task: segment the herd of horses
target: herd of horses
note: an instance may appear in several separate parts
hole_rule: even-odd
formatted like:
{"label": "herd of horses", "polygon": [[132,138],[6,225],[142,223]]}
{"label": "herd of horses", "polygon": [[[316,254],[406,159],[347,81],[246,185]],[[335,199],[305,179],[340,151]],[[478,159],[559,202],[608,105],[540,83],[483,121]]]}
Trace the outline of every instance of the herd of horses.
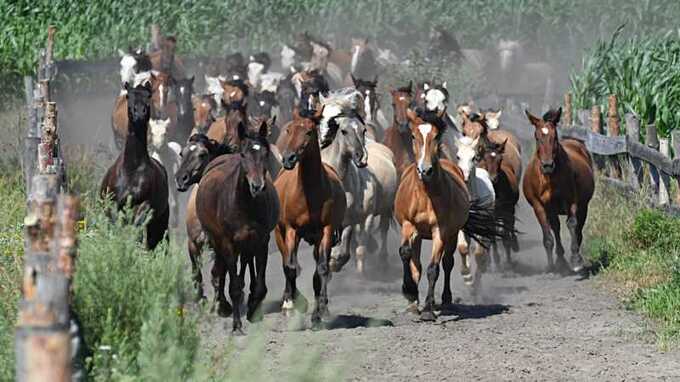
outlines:
{"label": "herd of horses", "polygon": [[[451,276],[456,250],[462,257],[461,273],[466,284],[477,290],[491,261],[499,269],[513,267],[512,253],[519,250],[514,218],[521,187],[541,226],[550,270],[580,271],[584,264],[579,250],[589,202],[594,190],[592,160],[583,143],[557,137],[561,110],[551,110],[541,117],[525,112],[535,131],[536,151],[524,170],[521,158],[522,144],[512,132],[502,127],[500,111],[474,111],[471,105],[460,105],[451,116],[446,83],[419,82],[391,88],[392,117],[390,122],[377,97],[379,62],[365,39],[354,39],[350,52],[334,49],[304,33],[281,51],[283,73],[274,72],[268,53],[258,53],[246,59],[236,52],[217,64],[219,74],[205,76],[206,94],[193,94],[194,77],[188,77],[181,59],[175,55],[176,38],[166,36],[159,51],[130,50],[121,58],[121,91],[114,103],[112,126],[120,154],[103,179],[100,197],[112,198],[117,208],[134,207],[137,224],[146,224],[145,244],[152,250],[165,238],[179,207],[177,192],[190,191],[185,216],[188,249],[198,296],[203,299],[203,281],[199,257],[208,246],[215,254],[211,275],[218,315],[233,315],[233,331],[242,332],[241,310],[246,271],[250,281],[246,315],[249,321],[262,319],[261,304],[267,293],[265,276],[271,232],[281,254],[285,284],[281,305],[282,312],[307,311],[308,303],[295,284],[300,272],[298,252],[302,239],[312,247],[316,264],[313,280],[315,302],[311,318],[313,326],[318,327],[328,315],[328,286],[332,272],[338,272],[354,257],[358,271],[364,273],[369,254],[375,254],[370,266],[380,271],[389,265],[387,240],[390,229],[398,225],[400,234],[399,254],[403,268],[402,291],[410,310],[426,321],[436,320],[434,291],[442,265],[444,272],[443,304],[452,303]],[[432,240],[432,252],[425,271],[428,287],[424,304],[419,305],[418,284],[423,274],[420,255],[423,240]],[[572,240],[570,262],[565,261],[558,216],[565,214]],[[230,303],[224,294],[228,272]],[[498,242],[503,244],[505,259],[501,261]],[[552,261],[555,244],[557,262]]]}

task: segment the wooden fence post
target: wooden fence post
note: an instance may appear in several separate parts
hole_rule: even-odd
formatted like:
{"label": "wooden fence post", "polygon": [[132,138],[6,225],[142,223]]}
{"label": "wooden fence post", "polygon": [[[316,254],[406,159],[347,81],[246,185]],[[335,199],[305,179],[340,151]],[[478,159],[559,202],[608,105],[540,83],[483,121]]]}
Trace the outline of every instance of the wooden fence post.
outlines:
{"label": "wooden fence post", "polygon": [[[599,105],[593,105],[590,112],[591,132],[598,134],[602,134],[602,116],[601,109]],[[593,158],[596,166],[599,171],[604,170],[606,162],[604,157],[599,155],[593,154]]]}
{"label": "wooden fence post", "polygon": [[[673,151],[673,164],[676,169],[680,167],[680,130],[673,130],[671,133],[671,144]],[[680,204],[680,177],[676,176],[675,179],[679,189],[678,193],[676,195],[676,204]]]}
{"label": "wooden fence post", "polygon": [[564,115],[563,122],[564,120],[563,126],[566,127],[571,127],[573,124],[573,116],[572,93],[570,92],[566,92],[564,98]]}
{"label": "wooden fence post", "polygon": [[[609,136],[615,137],[620,135],[620,123],[618,114],[617,101],[616,95],[610,95],[608,99],[608,114],[607,131]],[[618,156],[613,156],[609,158],[609,164],[610,176],[617,179],[622,179],[622,172]]]}
{"label": "wooden fence post", "polygon": [[16,358],[16,380],[20,382],[29,381],[69,381],[71,377],[71,359],[69,327],[69,282],[53,251],[55,233],[58,220],[56,216],[59,180],[57,175],[36,175],[33,179],[32,193],[29,197],[27,215],[24,222],[25,228],[25,236],[24,275],[15,342]]}
{"label": "wooden fence post", "polygon": [[[655,124],[647,124],[646,129],[645,142],[648,147],[658,151],[660,146],[657,132]],[[658,169],[654,165],[649,165],[648,168],[650,176],[650,179],[655,195],[658,201],[659,187],[659,182],[660,182]]]}
{"label": "wooden fence post", "polygon": [[26,134],[24,138],[24,150],[22,163],[23,167],[24,182],[27,195],[30,194],[32,184],[31,181],[35,172],[38,146],[40,141],[40,130],[38,124],[38,113],[36,109],[36,104],[34,98],[34,85],[32,76],[25,76],[24,83],[27,112],[27,121]]}
{"label": "wooden fence post", "polygon": [[[660,171],[658,171],[661,180],[659,183],[659,205],[664,206],[669,205],[671,200],[670,197],[670,180],[668,175]],[[663,156],[670,159],[670,152],[669,139],[663,138],[659,140],[660,146],[659,150]]]}
{"label": "wooden fence post", "polygon": [[[630,168],[630,177],[629,181],[632,187],[636,190],[640,189],[643,179],[642,164],[640,160],[629,155],[628,160]],[[640,142],[640,129],[639,120],[633,113],[625,113],[626,125],[626,137],[629,142],[638,143]]]}

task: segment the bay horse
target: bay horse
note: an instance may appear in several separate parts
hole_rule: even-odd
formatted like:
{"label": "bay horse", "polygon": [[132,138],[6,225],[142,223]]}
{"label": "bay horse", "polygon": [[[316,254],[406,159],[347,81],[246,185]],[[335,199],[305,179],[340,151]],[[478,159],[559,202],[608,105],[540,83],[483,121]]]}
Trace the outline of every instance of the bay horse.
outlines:
{"label": "bay horse", "polygon": [[282,300],[282,312],[285,314],[297,309],[304,312],[307,308],[307,301],[297,289],[296,280],[299,267],[297,257],[298,248],[301,238],[314,247],[313,252],[317,264],[314,275],[314,288],[316,303],[312,316],[312,323],[317,328],[321,323],[322,317],[328,314],[328,303],[327,288],[330,277],[329,261],[332,247],[338,241],[347,203],[341,180],[335,170],[322,162],[318,134],[318,125],[323,112],[323,108],[312,114],[308,111],[301,111],[296,108],[294,112],[294,119],[285,126],[285,140],[282,144],[283,165],[286,170],[280,173],[275,182],[281,204],[281,215],[275,230],[276,243],[282,255],[283,268],[286,284]]}
{"label": "bay horse", "polygon": [[167,175],[162,165],[156,160],[149,156],[147,145],[147,131],[151,114],[152,99],[152,88],[150,82],[133,87],[126,85],[127,110],[129,126],[123,149],[112,166],[107,171],[102,181],[99,194],[102,199],[112,197],[115,204],[119,210],[124,208],[128,203],[135,211],[136,216],[135,220],[139,222],[143,215],[150,210],[151,219],[146,227],[146,244],[148,249],[154,249],[163,238],[167,230],[169,216]]}
{"label": "bay horse", "polygon": [[[181,152],[181,163],[175,175],[176,184],[178,192],[186,192],[191,185],[199,182],[208,164],[214,159],[222,155],[238,152],[238,148],[218,142],[200,133],[191,136]],[[198,299],[203,299],[202,274],[199,261],[200,254],[207,241],[207,237],[198,219],[196,208],[196,198],[198,187],[194,187],[188,200],[186,212],[186,223],[188,250],[194,276],[194,282],[197,289]],[[223,315],[228,315],[228,311],[219,311]],[[223,304],[222,308],[227,308]]]}
{"label": "bay horse", "polygon": [[205,134],[212,123],[216,120],[218,115],[217,112],[218,106],[213,96],[208,94],[201,95],[197,95],[192,98],[192,103],[194,118],[194,126],[192,131],[192,135],[196,133],[201,133]]}
{"label": "bay horse", "polygon": [[[480,158],[479,166],[487,171],[492,182],[496,196],[494,209],[496,218],[503,222],[503,227],[512,227],[511,231],[503,232],[502,239],[506,257],[505,263],[512,268],[511,251],[517,252],[519,248],[517,237],[514,232],[515,222],[515,209],[520,196],[519,183],[521,176],[521,167],[520,154],[517,149],[506,139],[501,143],[490,142],[484,148]],[[493,255],[494,263],[497,269],[502,269],[497,242],[493,242]]]}
{"label": "bay horse", "polygon": [[450,276],[454,263],[453,255],[456,248],[458,234],[461,230],[479,240],[493,238],[496,234],[496,225],[494,218],[472,203],[461,169],[454,163],[445,159],[440,159],[439,150],[441,136],[447,127],[441,119],[432,119],[425,113],[419,113],[409,110],[407,113],[413,138],[413,149],[418,161],[405,170],[396,195],[394,215],[401,228],[401,243],[399,251],[403,266],[403,280],[402,291],[409,304],[409,310],[417,313],[418,301],[418,285],[421,275],[420,251],[422,239],[429,239],[433,242],[431,259],[427,268],[428,288],[427,296],[420,316],[423,321],[437,320],[434,311],[434,290],[439,274],[439,266],[442,261],[445,274],[444,290],[442,294],[442,302],[446,304],[453,302],[450,286]]}
{"label": "bay horse", "polygon": [[[526,199],[532,207],[543,233],[543,242],[547,257],[549,271],[554,271],[553,250],[556,244],[557,262],[560,268],[567,266],[561,241],[559,215],[566,215],[571,239],[571,271],[580,272],[583,267],[583,260],[579,250],[583,237],[582,232],[587,216],[589,202],[594,194],[594,180],[591,156],[583,143],[572,139],[558,139],[557,126],[560,120],[562,109],[557,110],[551,109],[540,118],[533,115],[527,110],[525,114],[535,129],[536,150],[527,167],[523,182],[523,191]],[[551,235],[551,229],[555,236]]]}
{"label": "bay horse", "polygon": [[[242,334],[242,324],[240,316],[246,266],[254,259],[256,266],[256,279],[251,281],[251,292],[248,298],[247,319],[251,321],[261,320],[262,316],[259,308],[266,295],[267,290],[265,279],[270,234],[279,219],[279,198],[267,172],[266,164],[269,153],[269,144],[267,140],[268,128],[264,123],[257,134],[248,133],[244,125],[240,123],[238,132],[241,143],[239,153],[224,155],[209,163],[199,184],[196,199],[196,212],[201,225],[206,232],[209,242],[215,253],[215,260],[212,272],[213,284],[221,311],[227,311],[231,308],[233,315],[233,333]],[[227,271],[229,275],[229,293],[232,304],[230,308],[224,294],[225,281]]]}
{"label": "bay horse", "polygon": [[351,38],[351,54],[350,77],[367,78],[377,77],[380,69],[375,56],[373,48],[369,45],[369,39],[365,37]]}
{"label": "bay horse", "polygon": [[175,56],[177,41],[176,36],[165,36],[161,43],[161,49],[155,52],[151,52],[149,56],[154,70],[165,73],[174,78],[186,78],[186,72],[182,60]]}
{"label": "bay horse", "polygon": [[398,177],[400,178],[407,167],[415,162],[415,156],[412,149],[412,137],[409,120],[407,114],[407,109],[415,107],[415,103],[413,97],[413,85],[411,81],[407,86],[402,87],[390,90],[393,110],[393,120],[391,126],[385,130],[384,139],[384,143],[392,152],[395,166],[397,170]]}

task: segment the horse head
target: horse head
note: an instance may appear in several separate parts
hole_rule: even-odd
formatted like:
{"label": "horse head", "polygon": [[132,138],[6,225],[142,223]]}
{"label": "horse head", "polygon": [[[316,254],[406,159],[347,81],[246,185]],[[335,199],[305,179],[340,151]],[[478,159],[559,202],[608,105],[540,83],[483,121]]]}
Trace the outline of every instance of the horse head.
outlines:
{"label": "horse head", "polygon": [[432,180],[438,167],[439,151],[441,141],[441,137],[446,127],[442,119],[437,115],[433,113],[419,110],[415,112],[409,108],[407,114],[410,124],[413,146],[413,151],[417,160],[416,167],[419,177],[426,182]]}
{"label": "horse head", "polygon": [[216,141],[209,138],[206,135],[198,133],[191,136],[188,141],[186,146],[180,151],[180,165],[175,175],[175,179],[178,191],[183,192],[187,190],[191,185],[199,182],[208,163],[218,156],[224,154],[233,152],[233,148],[227,145],[223,145]]}
{"label": "horse head", "polygon": [[552,109],[548,111],[540,118],[533,115],[527,110],[524,111],[527,117],[535,129],[536,149],[536,155],[540,162],[541,170],[543,174],[548,175],[553,173],[558,165],[557,160],[557,155],[559,151],[559,142],[557,132],[557,126],[560,120],[562,109],[560,108],[556,110]]}
{"label": "horse head", "polygon": [[286,133],[284,142],[282,144],[282,163],[285,169],[290,170],[294,168],[297,163],[305,158],[306,153],[310,152],[312,147],[316,146],[318,151],[318,126],[323,114],[323,107],[314,112],[307,110],[301,110],[296,107],[293,111],[293,120],[285,126]]}

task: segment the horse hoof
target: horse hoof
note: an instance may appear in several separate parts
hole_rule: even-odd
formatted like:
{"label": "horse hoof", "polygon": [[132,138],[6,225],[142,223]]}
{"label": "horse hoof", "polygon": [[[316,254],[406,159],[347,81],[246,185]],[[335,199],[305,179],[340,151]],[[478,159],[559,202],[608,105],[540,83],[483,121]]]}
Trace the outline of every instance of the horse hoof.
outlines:
{"label": "horse hoof", "polygon": [[231,305],[227,302],[222,302],[217,304],[217,312],[218,316],[223,317],[229,317],[232,313],[233,310]]}
{"label": "horse hoof", "polygon": [[324,329],[324,325],[323,322],[320,317],[312,317],[312,324],[311,329],[314,331],[318,331]]}
{"label": "horse hoof", "polygon": [[329,262],[329,267],[332,272],[336,272],[336,273],[342,270],[342,268],[346,265],[350,258],[350,254],[345,254],[343,253],[336,258],[336,257],[332,257]]}
{"label": "horse hoof", "polygon": [[418,307],[418,303],[416,302],[412,302],[407,306],[406,311],[407,313],[418,314],[420,313]]}
{"label": "horse hoof", "polygon": [[257,322],[261,322],[263,319],[263,315],[262,310],[258,308],[254,308],[254,309],[249,308],[249,309],[246,316],[249,322],[253,323]]}
{"label": "horse hoof", "polygon": [[514,238],[512,242],[511,247],[512,251],[516,252],[516,253],[520,251],[519,244],[517,238]]}
{"label": "horse hoof", "polygon": [[429,322],[436,321],[437,317],[436,319],[435,313],[430,310],[426,310],[421,313],[420,318],[422,321]]}
{"label": "horse hoof", "polygon": [[243,328],[233,328],[232,333],[232,335],[238,337],[245,336],[245,332],[241,329]]}

